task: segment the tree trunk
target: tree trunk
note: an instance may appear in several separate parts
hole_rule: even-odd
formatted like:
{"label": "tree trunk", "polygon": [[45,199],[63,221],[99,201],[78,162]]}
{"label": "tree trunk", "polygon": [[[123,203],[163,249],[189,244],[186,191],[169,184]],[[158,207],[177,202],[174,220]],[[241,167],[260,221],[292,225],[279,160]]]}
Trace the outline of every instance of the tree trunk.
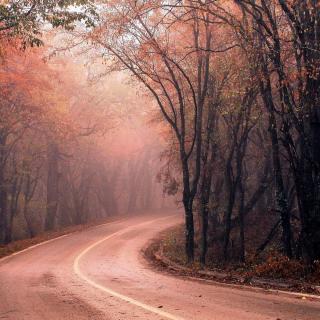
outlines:
{"label": "tree trunk", "polygon": [[35,231],[34,233],[33,228],[31,220],[29,216],[28,208],[28,204],[25,204],[23,212],[27,227],[30,239],[31,237],[32,239],[35,235]]}
{"label": "tree trunk", "polygon": [[59,159],[58,148],[56,144],[51,141],[48,145],[47,156],[48,154],[48,164],[47,187],[47,213],[45,221],[45,230],[48,231],[54,229],[57,212],[58,207],[59,193],[59,176],[58,167]]}
{"label": "tree trunk", "polygon": [[312,167],[312,172],[309,179],[305,179],[305,184],[306,194],[303,208],[304,210],[302,222],[303,223],[302,230],[302,242],[303,250],[308,262],[311,263],[320,259],[320,111],[320,107],[314,107],[310,126],[311,136]]}
{"label": "tree trunk", "polygon": [[277,222],[272,228],[268,234],[265,241],[260,245],[256,251],[255,257],[256,256],[258,256],[261,252],[265,251],[264,250],[274,237],[276,234],[276,232],[281,222],[281,219],[277,221]]}
{"label": "tree trunk", "polygon": [[282,238],[283,248],[286,255],[290,258],[292,257],[291,234],[290,213],[288,209],[288,205],[286,195],[284,188],[280,155],[279,142],[277,130],[277,125],[274,110],[273,100],[271,92],[271,86],[269,77],[265,70],[266,84],[260,83],[260,88],[262,97],[267,110],[269,113],[269,132],[272,146],[272,150],[273,170],[275,182],[276,192],[275,196],[276,204],[276,211],[280,213],[281,222],[282,230]]}
{"label": "tree trunk", "polygon": [[292,257],[291,236],[290,211],[289,213],[287,200],[285,192],[284,187],[280,158],[280,154],[276,129],[276,121],[272,110],[269,119],[269,127],[272,144],[272,149],[273,163],[274,173],[276,188],[276,195],[275,193],[276,201],[276,211],[280,213],[282,230],[282,240],[285,254],[290,258]]}
{"label": "tree trunk", "polygon": [[8,199],[6,183],[5,178],[5,167],[6,159],[5,161],[6,155],[5,151],[6,141],[6,135],[4,134],[0,134],[0,243],[4,243],[7,226],[7,203]]}
{"label": "tree trunk", "polygon": [[243,185],[241,182],[239,183],[240,199],[239,217],[240,223],[240,229],[239,233],[240,243],[240,260],[243,264],[245,261],[245,223],[244,218],[245,220],[244,208],[245,194],[243,186]]}
{"label": "tree trunk", "polygon": [[186,239],[185,243],[185,247],[187,258],[187,262],[191,264],[194,260],[194,225],[193,214],[192,201],[189,196],[184,196],[183,202],[185,211],[185,224],[186,228],[185,232]]}
{"label": "tree trunk", "polygon": [[0,177],[0,243],[5,243],[5,241],[7,230],[7,197],[8,199],[6,188],[5,188],[3,180],[2,181]]}
{"label": "tree trunk", "polygon": [[224,261],[228,261],[228,251],[230,239],[231,227],[232,214],[235,201],[236,193],[236,185],[232,178],[231,169],[232,163],[231,165],[232,158],[229,158],[229,160],[227,164],[226,173],[226,183],[228,190],[228,197],[227,208],[225,214],[224,221],[225,227],[224,234],[223,249],[223,253]]}
{"label": "tree trunk", "polygon": [[208,246],[207,236],[208,230],[208,203],[203,206],[201,214],[201,243],[200,262],[203,267],[206,263],[206,258]]}

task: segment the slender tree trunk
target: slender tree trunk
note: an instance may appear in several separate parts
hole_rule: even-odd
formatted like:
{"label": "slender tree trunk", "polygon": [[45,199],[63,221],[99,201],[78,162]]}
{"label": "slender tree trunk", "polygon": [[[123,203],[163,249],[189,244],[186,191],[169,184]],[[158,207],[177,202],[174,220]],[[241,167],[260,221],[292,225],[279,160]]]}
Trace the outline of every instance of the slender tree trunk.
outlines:
{"label": "slender tree trunk", "polygon": [[283,248],[286,255],[291,258],[292,256],[292,247],[291,242],[292,240],[290,218],[290,212],[289,212],[286,194],[284,188],[281,163],[280,157],[279,138],[278,140],[277,125],[274,110],[273,99],[271,93],[271,86],[270,81],[267,74],[265,74],[266,78],[266,86],[261,83],[260,85],[261,93],[265,106],[269,113],[269,131],[272,147],[272,156],[274,177],[275,181],[276,193],[275,195],[276,199],[276,211],[280,214],[282,230],[282,238]]}
{"label": "slender tree trunk", "polygon": [[245,223],[244,218],[245,220],[244,208],[245,194],[243,186],[243,185],[240,181],[239,185],[240,193],[240,206],[239,211],[240,229],[239,233],[240,239],[240,261],[244,263],[245,261]]}
{"label": "slender tree trunk", "polygon": [[255,257],[256,256],[258,256],[261,252],[265,251],[264,250],[274,237],[276,235],[277,231],[278,228],[281,223],[281,219],[280,218],[272,228],[268,234],[264,242],[260,245],[256,251]]}
{"label": "slender tree trunk", "polygon": [[207,153],[211,148],[210,153],[209,161],[205,156],[204,162],[201,182],[200,189],[200,211],[201,219],[201,241],[200,246],[201,244],[200,261],[201,265],[205,265],[208,246],[208,239],[207,241],[208,233],[208,220],[209,208],[210,196],[212,181],[213,170],[214,166],[214,162],[216,154],[216,145],[212,142],[210,147],[210,140],[207,146]]}
{"label": "slender tree trunk", "polygon": [[8,202],[7,188],[5,178],[5,165],[6,161],[5,160],[6,154],[5,150],[6,146],[6,134],[2,134],[2,132],[0,132],[0,243],[4,243],[7,226],[7,204],[8,206],[7,200]]}
{"label": "slender tree trunk", "polygon": [[302,250],[303,254],[307,262],[311,264],[316,260],[320,260],[320,150],[320,107],[315,108],[312,113],[309,127],[311,139],[311,161],[305,160],[305,165],[303,179],[304,188],[303,189],[304,194],[302,196],[302,216],[301,214],[302,228],[301,232]]}
{"label": "slender tree trunk", "polygon": [[276,123],[273,111],[271,111],[269,119],[269,127],[272,144],[273,165],[274,169],[274,173],[276,188],[276,210],[280,213],[282,230],[282,240],[285,254],[290,258],[292,257],[291,237],[290,211],[289,212],[286,194],[285,193],[282,172],[281,164],[280,159],[280,154],[276,129]]}
{"label": "slender tree trunk", "polygon": [[[320,105],[314,107],[314,109],[311,129],[312,131],[312,152],[315,170],[314,168],[314,205],[311,213],[310,230],[312,241],[312,260],[320,260]],[[319,91],[319,86],[314,89]]]}
{"label": "slender tree trunk", "polygon": [[18,213],[19,207],[19,201],[21,189],[21,179],[18,178],[18,174],[15,170],[13,180],[11,183],[10,193],[10,197],[9,198],[7,194],[7,203],[9,204],[9,208],[7,208],[6,213],[7,219],[5,233],[4,243],[9,243],[12,241],[13,229],[13,223],[15,215]]}
{"label": "slender tree trunk", "polygon": [[206,263],[206,258],[208,247],[207,232],[208,234],[208,203],[204,205],[201,214],[201,220],[202,224],[201,229],[201,243],[200,262],[202,266],[203,264],[203,267]]}
{"label": "slender tree trunk", "polygon": [[48,145],[48,153],[47,151],[48,159],[48,164],[47,187],[47,213],[45,221],[45,231],[53,230],[55,225],[56,218],[58,206],[59,194],[59,174],[58,167],[59,159],[58,148],[56,144],[51,141]]}
{"label": "slender tree trunk", "polygon": [[137,211],[138,207],[137,203],[139,195],[139,191],[141,191],[141,177],[144,173],[144,168],[147,162],[148,157],[150,153],[145,153],[145,154],[140,162],[140,159],[136,160],[135,163],[129,163],[130,167],[129,172],[130,170],[130,183],[129,196],[127,209],[127,213]]}
{"label": "slender tree trunk", "polygon": [[190,191],[189,176],[189,170],[187,161],[182,152],[182,160],[183,182],[183,199],[182,199],[184,207],[185,215],[185,234],[186,238],[185,245],[185,250],[187,258],[187,263],[192,263],[194,260],[194,224],[193,209],[193,205],[194,195],[193,197]]}
{"label": "slender tree trunk", "polygon": [[7,231],[7,218],[8,220],[7,213],[7,203],[8,199],[6,188],[3,181],[0,176],[0,243],[4,243]]}
{"label": "slender tree trunk", "polygon": [[34,233],[33,228],[31,220],[29,216],[28,208],[28,204],[25,200],[25,204],[24,207],[23,212],[27,227],[30,238],[33,238],[35,235],[35,231]]}
{"label": "slender tree trunk", "polygon": [[231,168],[231,158],[230,158],[227,164],[226,175],[226,182],[228,194],[227,209],[226,209],[224,221],[225,225],[224,236],[223,249],[223,253],[224,261],[228,261],[228,251],[230,239],[232,214],[235,200],[236,192],[235,188],[236,188],[234,181],[232,181]]}
{"label": "slender tree trunk", "polygon": [[185,237],[186,235],[185,247],[187,258],[187,262],[191,264],[194,260],[194,223],[193,214],[192,201],[189,196],[184,196],[183,202],[185,211],[185,220],[186,230]]}

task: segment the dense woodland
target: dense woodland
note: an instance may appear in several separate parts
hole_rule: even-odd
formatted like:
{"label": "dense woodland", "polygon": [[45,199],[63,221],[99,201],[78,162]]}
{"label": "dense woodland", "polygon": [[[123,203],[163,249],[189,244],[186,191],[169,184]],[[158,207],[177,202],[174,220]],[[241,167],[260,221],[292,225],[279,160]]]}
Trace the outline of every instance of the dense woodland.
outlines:
{"label": "dense woodland", "polygon": [[[0,244],[6,244],[14,240],[37,236],[41,232],[54,230],[72,225],[83,224],[119,214],[129,214],[168,206],[168,201],[163,197],[161,188],[157,181],[156,175],[160,167],[159,156],[162,146],[154,143],[155,135],[146,123],[146,118],[143,114],[147,101],[143,96],[139,96],[135,89],[124,83],[125,75],[110,77],[106,80],[94,81],[92,73],[85,65],[85,59],[76,55],[56,55],[55,50],[55,43],[59,42],[59,34],[51,30],[38,39],[40,29],[28,30],[29,24],[34,22],[35,16],[29,19],[27,8],[32,11],[26,1],[21,9],[21,20],[16,25],[3,19],[9,19],[10,11],[6,12],[4,7],[0,7],[0,15],[3,27],[0,40],[0,214]],[[50,6],[40,7],[35,3],[36,17],[45,9],[52,13]],[[12,5],[12,15],[16,15],[16,11],[20,9],[14,1]],[[64,22],[66,27],[74,21],[70,17],[70,21]],[[83,17],[74,16],[77,22]]]}
{"label": "dense woodland", "polygon": [[[157,198],[161,191],[160,187],[154,182],[159,164],[157,157],[159,150],[152,145],[152,138],[144,139],[141,127],[137,133],[130,125],[138,121],[121,118],[122,129],[116,128],[119,116],[114,114],[115,108],[121,107],[125,101],[114,97],[115,91],[119,96],[127,88],[122,86],[120,80],[113,79],[114,84],[109,83],[107,88],[96,85],[88,87],[83,68],[67,60],[43,62],[43,50],[29,50],[22,53],[8,46],[2,64],[0,85],[1,89],[1,128],[0,132],[1,146],[0,152],[1,202],[1,243],[7,243],[17,238],[32,237],[41,232],[76,224],[82,224],[121,213],[133,212],[164,206]],[[129,150],[123,151],[124,139],[133,144]],[[135,94],[131,93],[130,102],[134,104]]]}
{"label": "dense woodland", "polygon": [[[247,259],[247,244],[254,245],[257,255],[274,242],[281,253],[289,259],[301,259],[310,265],[320,259],[320,9],[318,0],[240,0],[140,1],[122,0],[118,1],[61,1],[58,8],[54,1],[5,1],[0,10],[1,53],[0,228],[2,241],[10,242],[15,215],[23,215],[30,235],[34,235],[34,225],[40,220],[46,230],[52,229],[58,221],[60,225],[86,222],[89,217],[117,212],[116,194],[125,197],[127,211],[150,206],[151,196],[148,192],[156,176],[162,181],[164,191],[181,199],[185,215],[185,246],[188,262],[195,261],[195,248],[200,248],[200,263],[205,264],[213,249],[218,250],[220,259],[225,262],[235,260],[243,262]],[[136,158],[125,157],[127,181],[122,180],[121,161],[107,156],[102,162],[98,135],[109,133],[112,117],[102,101],[110,99],[98,84],[115,72],[128,72],[144,97],[134,103],[136,109],[142,109],[141,100],[149,99],[144,105],[151,109],[151,124],[162,127],[159,134],[167,143],[161,146],[155,138]],[[52,40],[43,37],[44,29],[52,29],[68,33],[67,39],[56,51],[70,50],[100,66],[96,72],[97,83],[90,87],[70,76],[64,65],[66,58],[56,57],[43,61],[43,52]],[[151,158],[159,158],[159,150],[162,154],[161,164],[152,162]],[[153,169],[148,172],[145,168],[153,163]],[[146,180],[141,179],[142,171]]]}

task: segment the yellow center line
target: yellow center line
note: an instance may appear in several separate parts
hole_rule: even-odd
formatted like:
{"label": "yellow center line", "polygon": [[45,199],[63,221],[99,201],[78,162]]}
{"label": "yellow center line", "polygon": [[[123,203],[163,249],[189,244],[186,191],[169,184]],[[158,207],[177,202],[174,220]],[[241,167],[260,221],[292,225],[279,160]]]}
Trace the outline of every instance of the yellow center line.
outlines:
{"label": "yellow center line", "polygon": [[147,222],[141,223],[133,227],[128,227],[122,230],[116,232],[110,235],[105,237],[98,241],[92,244],[85,249],[78,255],[74,261],[73,268],[74,272],[83,280],[95,288],[107,293],[122,300],[144,309],[148,311],[171,320],[185,320],[178,316],[173,315],[158,308],[151,306],[132,298],[117,292],[94,281],[84,274],[79,267],[80,261],[87,253],[105,241],[116,236],[123,234],[133,228],[142,226],[147,225],[156,221],[169,218],[167,217],[161,218]]}

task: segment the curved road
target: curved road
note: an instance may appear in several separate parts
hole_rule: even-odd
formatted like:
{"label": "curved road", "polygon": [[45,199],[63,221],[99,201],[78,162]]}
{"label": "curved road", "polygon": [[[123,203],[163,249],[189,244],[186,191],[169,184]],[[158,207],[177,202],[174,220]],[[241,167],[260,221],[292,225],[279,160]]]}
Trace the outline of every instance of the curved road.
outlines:
{"label": "curved road", "polygon": [[140,319],[157,320],[189,320],[193,319],[206,320],[258,320],[262,319],[283,320],[320,320],[320,300],[305,299],[279,294],[272,294],[249,289],[241,289],[178,278],[151,270],[141,255],[141,248],[159,232],[182,221],[182,216],[176,214],[168,216],[141,216],[107,224],[69,235],[41,245],[4,260],[0,260],[0,319],[23,320],[89,319],[122,320]]}

